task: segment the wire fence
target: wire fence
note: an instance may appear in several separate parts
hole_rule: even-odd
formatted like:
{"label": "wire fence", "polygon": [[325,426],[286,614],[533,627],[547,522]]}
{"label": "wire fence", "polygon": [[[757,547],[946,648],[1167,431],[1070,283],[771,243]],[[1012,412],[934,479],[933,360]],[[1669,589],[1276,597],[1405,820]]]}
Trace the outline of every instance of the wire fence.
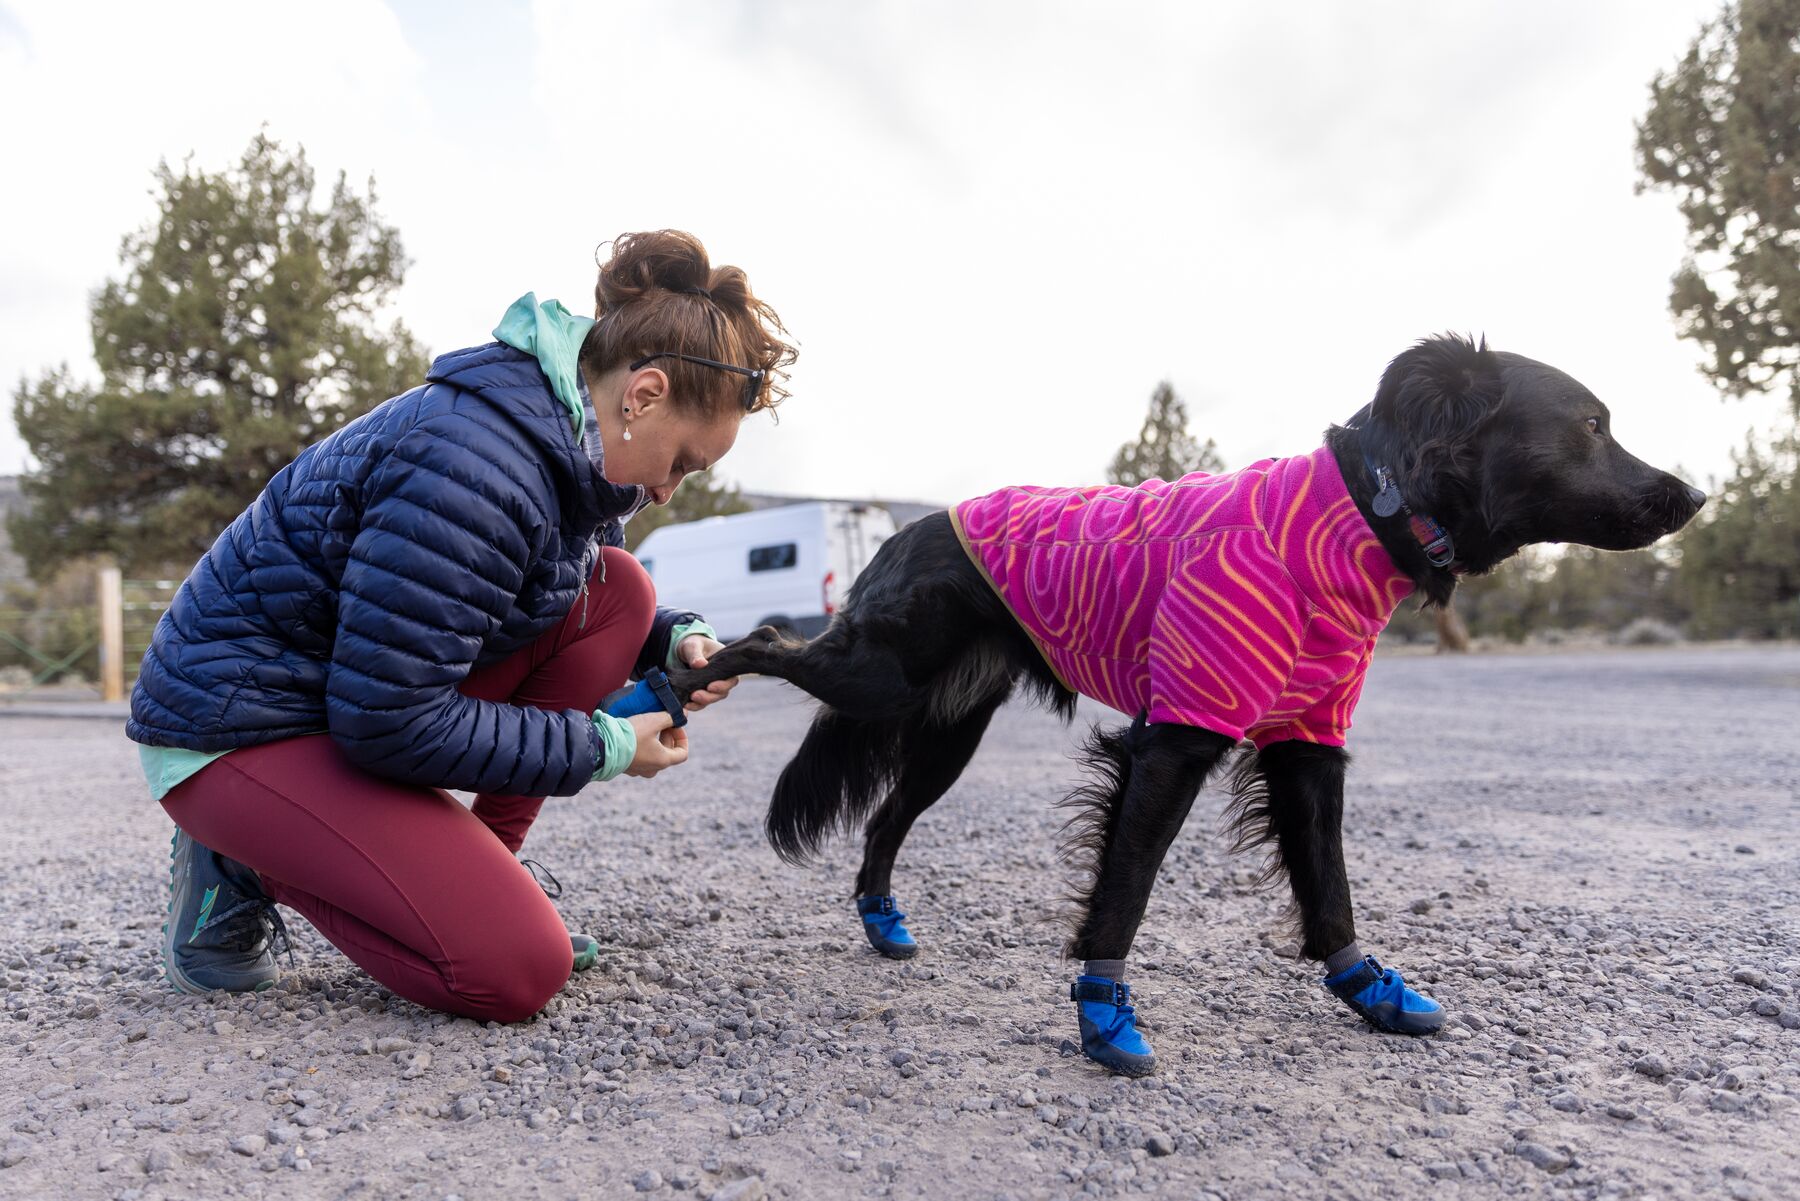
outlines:
{"label": "wire fence", "polygon": [[117,571],[102,570],[96,574],[92,604],[69,603],[67,595],[56,598],[64,603],[19,607],[0,607],[0,693],[12,696],[98,687],[105,699],[122,699],[135,680],[142,659],[151,642],[157,623],[172,601],[181,581],[168,579],[120,579]]}
{"label": "wire fence", "polygon": [[142,659],[150,644],[156,626],[162,615],[170,606],[181,581],[165,579],[122,580],[122,657],[125,687],[129,688],[135,681]]}

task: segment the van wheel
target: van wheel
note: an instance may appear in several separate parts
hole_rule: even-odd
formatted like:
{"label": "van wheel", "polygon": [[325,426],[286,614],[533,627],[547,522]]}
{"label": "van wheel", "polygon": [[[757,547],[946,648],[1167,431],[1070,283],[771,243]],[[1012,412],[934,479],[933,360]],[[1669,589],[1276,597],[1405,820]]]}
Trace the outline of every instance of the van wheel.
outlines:
{"label": "van wheel", "polygon": [[763,618],[756,624],[760,627],[769,627],[775,630],[783,640],[794,640],[799,638],[799,633],[792,619],[784,615],[771,615]]}

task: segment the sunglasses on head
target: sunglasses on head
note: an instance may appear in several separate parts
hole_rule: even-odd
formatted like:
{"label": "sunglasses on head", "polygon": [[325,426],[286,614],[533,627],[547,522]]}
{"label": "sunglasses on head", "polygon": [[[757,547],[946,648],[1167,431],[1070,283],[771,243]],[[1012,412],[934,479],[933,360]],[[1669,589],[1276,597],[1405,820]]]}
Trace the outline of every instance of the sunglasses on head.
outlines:
{"label": "sunglasses on head", "polygon": [[752,411],[761,392],[765,378],[765,370],[747,368],[703,357],[676,352],[658,352],[640,358],[629,364],[629,369],[635,371],[658,359],[670,358],[693,363],[745,376],[746,380],[741,397],[741,406],[746,413]]}

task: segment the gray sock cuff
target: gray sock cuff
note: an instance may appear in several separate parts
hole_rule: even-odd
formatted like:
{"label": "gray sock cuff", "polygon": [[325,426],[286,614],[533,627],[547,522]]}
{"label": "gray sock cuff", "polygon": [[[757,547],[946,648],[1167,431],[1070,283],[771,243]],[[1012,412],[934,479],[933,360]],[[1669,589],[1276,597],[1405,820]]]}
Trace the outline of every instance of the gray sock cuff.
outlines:
{"label": "gray sock cuff", "polygon": [[1327,956],[1324,962],[1327,976],[1335,976],[1361,962],[1364,956],[1357,942],[1353,942]]}
{"label": "gray sock cuff", "polygon": [[1123,980],[1126,960],[1121,959],[1091,959],[1085,961],[1084,974],[1119,981]]}

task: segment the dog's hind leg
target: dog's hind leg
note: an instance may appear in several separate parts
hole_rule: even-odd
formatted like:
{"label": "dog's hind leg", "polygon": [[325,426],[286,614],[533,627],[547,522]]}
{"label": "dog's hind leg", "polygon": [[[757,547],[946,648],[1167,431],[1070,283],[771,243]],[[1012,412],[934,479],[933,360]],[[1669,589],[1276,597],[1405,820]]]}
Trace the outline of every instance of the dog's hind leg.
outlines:
{"label": "dog's hind leg", "polygon": [[907,655],[899,644],[870,636],[855,618],[842,615],[817,637],[805,642],[784,639],[770,627],[763,627],[715,652],[703,669],[682,668],[668,673],[677,695],[685,698],[714,681],[746,673],[785,679],[836,710],[861,720],[880,720],[903,716],[923,706],[929,692],[909,678]]}
{"label": "dog's hind leg", "polygon": [[853,585],[845,607],[824,632],[810,642],[784,640],[767,626],[715,652],[704,669],[683,668],[669,673],[677,694],[685,697],[712,682],[741,674],[760,674],[786,680],[849,717],[867,722],[910,717],[924,707],[953,710],[988,695],[977,680],[1000,668],[1010,681],[1026,658],[1036,658],[1028,640],[961,547],[947,515],[938,512],[908,525],[883,545]]}
{"label": "dog's hind leg", "polygon": [[1098,1062],[1124,1074],[1143,1075],[1154,1069],[1153,1053],[1136,1029],[1123,969],[1164,857],[1184,822],[1201,785],[1233,747],[1233,738],[1204,729],[1172,725],[1144,725],[1141,719],[1127,731],[1095,732],[1087,749],[1094,780],[1064,802],[1081,810],[1070,822],[1069,853],[1088,853],[1092,881],[1083,900],[1085,912],[1067,950],[1070,956],[1088,961],[1072,989],[1085,1052]]}
{"label": "dog's hind leg", "polygon": [[891,958],[912,958],[918,945],[904,923],[905,913],[899,910],[891,882],[894,860],[914,821],[950,789],[970,761],[996,710],[1006,699],[1011,686],[968,708],[953,724],[942,725],[924,716],[909,722],[901,737],[901,765],[895,785],[867,826],[863,861],[856,883],[857,904],[868,939],[878,952]]}
{"label": "dog's hind leg", "polygon": [[1240,763],[1232,785],[1236,798],[1231,810],[1238,849],[1273,842],[1270,875],[1286,871],[1300,924],[1302,954],[1325,965],[1325,987],[1376,1028],[1398,1033],[1425,1034],[1436,1031],[1445,1019],[1441,1006],[1406,986],[1398,973],[1361,954],[1357,942],[1341,839],[1344,781],[1348,758],[1343,749],[1301,741],[1274,742]]}

